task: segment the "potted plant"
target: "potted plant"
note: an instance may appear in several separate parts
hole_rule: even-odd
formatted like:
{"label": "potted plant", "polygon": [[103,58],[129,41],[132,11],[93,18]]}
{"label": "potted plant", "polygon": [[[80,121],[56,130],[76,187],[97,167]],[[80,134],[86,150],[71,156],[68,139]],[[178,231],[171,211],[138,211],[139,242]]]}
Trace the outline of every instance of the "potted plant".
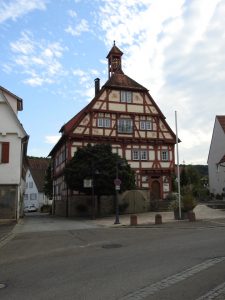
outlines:
{"label": "potted plant", "polygon": [[179,203],[178,194],[174,200],[172,200],[169,206],[169,209],[174,211],[174,217],[176,220],[183,219],[187,219],[188,217],[188,212],[192,211],[196,205],[196,202],[192,194],[188,193],[183,196],[181,196],[180,207],[181,205],[181,217],[180,219],[179,208]]}

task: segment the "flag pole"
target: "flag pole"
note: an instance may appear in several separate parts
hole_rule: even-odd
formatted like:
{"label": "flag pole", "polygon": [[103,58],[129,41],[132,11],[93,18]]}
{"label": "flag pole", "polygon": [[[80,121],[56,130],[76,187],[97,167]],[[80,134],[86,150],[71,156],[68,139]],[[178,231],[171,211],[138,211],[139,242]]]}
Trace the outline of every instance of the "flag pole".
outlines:
{"label": "flag pole", "polygon": [[175,111],[175,117],[176,133],[176,145],[177,161],[177,173],[178,189],[178,195],[179,211],[179,219],[181,219],[181,200],[180,183],[180,175],[179,158],[178,141],[178,137],[177,120],[177,111]]}

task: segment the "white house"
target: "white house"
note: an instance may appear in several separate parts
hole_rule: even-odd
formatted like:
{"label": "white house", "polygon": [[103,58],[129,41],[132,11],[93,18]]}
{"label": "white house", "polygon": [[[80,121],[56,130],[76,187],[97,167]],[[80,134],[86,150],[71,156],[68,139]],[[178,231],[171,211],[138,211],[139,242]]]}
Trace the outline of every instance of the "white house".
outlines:
{"label": "white house", "polygon": [[210,192],[214,194],[215,195],[219,194],[220,195],[225,192],[225,116],[216,116],[211,142],[208,158],[209,181],[209,184]]}
{"label": "white house", "polygon": [[46,205],[51,204],[52,200],[51,200],[45,195],[43,190],[44,188],[45,174],[50,162],[50,160],[45,158],[28,158],[28,169],[26,173],[26,185],[24,197],[24,207],[35,206],[39,211],[43,205]]}
{"label": "white house", "polygon": [[0,86],[0,220],[3,219],[17,220],[19,217],[22,210],[23,194],[25,186],[25,177],[26,167],[25,162],[28,140],[29,138],[18,118],[18,111],[22,111],[23,107],[23,100],[11,92]]}

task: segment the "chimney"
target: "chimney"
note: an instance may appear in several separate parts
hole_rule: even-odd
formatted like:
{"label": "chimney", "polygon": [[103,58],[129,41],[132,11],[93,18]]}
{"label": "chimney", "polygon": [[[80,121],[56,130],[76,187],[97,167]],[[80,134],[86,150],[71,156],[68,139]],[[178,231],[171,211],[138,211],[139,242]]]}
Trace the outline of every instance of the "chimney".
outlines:
{"label": "chimney", "polygon": [[100,80],[101,79],[97,78],[94,80],[95,84],[95,96],[99,93],[100,87]]}

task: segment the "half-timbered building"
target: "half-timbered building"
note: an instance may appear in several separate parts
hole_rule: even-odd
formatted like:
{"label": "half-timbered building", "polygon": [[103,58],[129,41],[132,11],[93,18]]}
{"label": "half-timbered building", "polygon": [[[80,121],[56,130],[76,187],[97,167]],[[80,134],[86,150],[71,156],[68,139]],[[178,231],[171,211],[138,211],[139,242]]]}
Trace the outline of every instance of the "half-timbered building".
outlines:
{"label": "half-timbered building", "polygon": [[71,159],[79,147],[83,147],[89,143],[93,144],[100,143],[110,143],[114,152],[118,152],[121,157],[126,159],[136,174],[136,185],[138,189],[150,189],[150,194],[152,199],[165,199],[167,195],[171,192],[171,181],[174,170],[174,146],[176,142],[175,135],[167,123],[165,117],[156,103],[146,88],[129,77],[125,75],[122,69],[122,51],[114,44],[107,56],[108,64],[108,80],[100,89],[100,80],[95,78],[95,96],[92,101],[62,127],[60,131],[62,135],[60,139],[49,154],[53,160],[54,192],[54,200],[60,200],[62,196],[68,194],[68,190],[64,181],[63,172],[66,162]]}

